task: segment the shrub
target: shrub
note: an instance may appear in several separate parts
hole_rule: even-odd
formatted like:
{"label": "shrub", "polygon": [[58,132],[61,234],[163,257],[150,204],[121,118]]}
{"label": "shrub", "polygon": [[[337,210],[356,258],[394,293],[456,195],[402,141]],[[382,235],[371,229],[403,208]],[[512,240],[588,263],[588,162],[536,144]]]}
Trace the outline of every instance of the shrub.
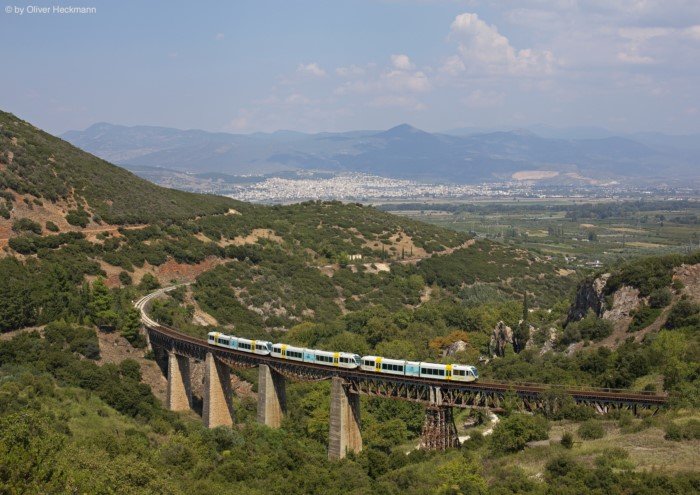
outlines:
{"label": "shrub", "polygon": [[66,220],[70,225],[77,226],[84,228],[89,224],[90,218],[89,214],[83,209],[79,209],[77,210],[69,210],[66,216]]}
{"label": "shrub", "polygon": [[632,312],[633,319],[628,329],[628,332],[633,332],[638,331],[649,326],[657,319],[661,312],[661,309],[649,306],[643,306]]}
{"label": "shrub", "polygon": [[700,421],[693,419],[682,425],[672,422],[667,425],[664,438],[667,440],[675,441],[690,440],[695,440],[700,439]]}
{"label": "shrub", "polygon": [[577,322],[569,324],[566,328],[562,337],[562,343],[566,345],[581,340],[600,340],[612,334],[613,326],[610,321],[601,319],[593,314],[589,314],[583,319]]}
{"label": "shrub", "polygon": [[51,221],[47,221],[45,225],[46,229],[52,232],[57,232],[60,230],[59,229],[58,225]]}
{"label": "shrub", "polygon": [[14,221],[12,226],[12,230],[17,233],[22,232],[31,232],[37,234],[42,234],[42,229],[40,224],[27,218],[22,218]]}
{"label": "shrub", "polygon": [[143,276],[139,285],[139,288],[147,291],[154,290],[160,287],[160,284],[155,276],[149,273],[143,274]]}
{"label": "shrub", "polygon": [[540,416],[530,416],[522,414],[513,414],[500,422],[494,429],[491,438],[491,447],[495,452],[500,453],[514,452],[523,449],[528,441],[547,439],[549,426],[547,420]]}
{"label": "shrub", "polygon": [[601,455],[596,458],[595,463],[598,468],[622,469],[631,469],[635,466],[628,461],[629,455],[627,451],[618,447],[612,447],[604,450]]}
{"label": "shrub", "polygon": [[573,435],[569,432],[565,432],[562,437],[560,442],[563,447],[567,449],[571,449],[573,446]]}
{"label": "shrub", "polygon": [[119,274],[119,279],[120,283],[124,286],[127,286],[132,285],[133,281],[131,276],[130,276],[128,272],[122,270]]}
{"label": "shrub", "polygon": [[669,305],[672,299],[672,295],[669,289],[664,287],[656,290],[652,291],[649,297],[649,303],[650,307],[655,308],[663,308]]}
{"label": "shrub", "polygon": [[577,432],[580,438],[587,440],[599,439],[605,437],[605,431],[601,423],[595,420],[588,420],[580,425]]}
{"label": "shrub", "polygon": [[665,327],[669,329],[675,329],[687,326],[700,326],[700,305],[692,302],[686,299],[682,299],[674,305],[668,315]]}
{"label": "shrub", "polygon": [[548,462],[545,469],[550,476],[557,477],[563,477],[579,468],[579,465],[568,455],[563,455]]}

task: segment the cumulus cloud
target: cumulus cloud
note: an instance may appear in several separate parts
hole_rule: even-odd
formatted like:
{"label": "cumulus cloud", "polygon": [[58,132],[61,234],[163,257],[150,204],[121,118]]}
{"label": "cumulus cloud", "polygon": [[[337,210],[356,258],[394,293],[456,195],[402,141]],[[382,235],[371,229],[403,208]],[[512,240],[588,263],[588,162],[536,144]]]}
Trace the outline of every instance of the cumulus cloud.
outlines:
{"label": "cumulus cloud", "polygon": [[320,67],[318,63],[314,62],[306,64],[299,64],[297,68],[297,72],[315,77],[322,77],[326,76],[326,71]]}
{"label": "cumulus cloud", "polygon": [[414,68],[413,64],[408,56],[404,54],[396,54],[391,56],[391,61],[394,68],[400,70],[410,70]]}
{"label": "cumulus cloud", "polygon": [[[456,16],[451,26],[451,35],[459,41],[459,55],[465,68],[494,73],[529,74],[545,74],[551,72],[554,64],[554,57],[551,51],[528,48],[517,50],[512,46],[508,38],[500,33],[496,26],[488,24],[475,13],[464,13]],[[452,69],[456,67],[453,60]]]}
{"label": "cumulus cloud", "polygon": [[432,87],[429,79],[425,71],[409,69],[414,66],[408,57],[404,55],[397,59],[395,55],[391,57],[391,67],[386,68],[378,73],[369,74],[366,78],[347,82],[343,84],[334,91],[339,95],[346,95],[352,93],[421,93],[429,91]]}

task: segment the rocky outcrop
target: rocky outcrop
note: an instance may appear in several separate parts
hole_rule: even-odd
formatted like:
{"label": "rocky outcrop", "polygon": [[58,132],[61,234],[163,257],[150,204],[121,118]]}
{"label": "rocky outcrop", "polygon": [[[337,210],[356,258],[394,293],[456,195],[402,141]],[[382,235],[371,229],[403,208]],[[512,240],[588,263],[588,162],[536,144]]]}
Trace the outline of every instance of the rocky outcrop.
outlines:
{"label": "rocky outcrop", "polygon": [[623,286],[616,291],[613,295],[612,307],[604,312],[601,318],[615,322],[619,321],[630,316],[632,311],[638,308],[640,304],[639,290],[635,288],[627,286]]}
{"label": "rocky outcrop", "polygon": [[574,302],[569,310],[565,324],[566,325],[571,322],[578,321],[585,317],[587,313],[591,310],[600,318],[605,312],[605,302],[604,289],[611,274],[607,273],[595,279],[585,281],[579,285]]}
{"label": "rocky outcrop", "polygon": [[551,327],[546,330],[541,330],[546,333],[546,337],[544,342],[539,352],[541,356],[542,355],[553,350],[557,340],[557,328]]}
{"label": "rocky outcrop", "polygon": [[490,355],[502,357],[504,356],[507,345],[513,345],[513,330],[502,321],[499,321],[493,331],[489,346]]}
{"label": "rocky outcrop", "polygon": [[468,343],[462,340],[457,340],[448,346],[443,352],[443,356],[454,356],[458,353],[467,351]]}

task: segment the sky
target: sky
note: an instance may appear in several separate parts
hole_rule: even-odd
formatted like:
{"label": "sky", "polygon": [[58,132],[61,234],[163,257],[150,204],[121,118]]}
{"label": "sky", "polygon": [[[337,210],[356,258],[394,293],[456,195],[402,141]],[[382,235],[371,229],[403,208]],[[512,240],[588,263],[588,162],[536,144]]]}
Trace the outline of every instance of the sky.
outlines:
{"label": "sky", "polygon": [[[388,128],[404,122],[432,132],[463,127],[518,128],[541,124],[555,127],[594,126],[621,132],[656,131],[677,134],[700,132],[700,0],[374,0],[192,1],[70,0],[39,1],[6,0],[0,15],[0,45],[3,49],[0,77],[0,107],[55,134],[101,122],[129,125],[151,125],[241,133],[287,129],[308,132]],[[53,6],[90,7],[93,13],[54,13]],[[49,13],[31,12],[30,6],[49,6]]]}

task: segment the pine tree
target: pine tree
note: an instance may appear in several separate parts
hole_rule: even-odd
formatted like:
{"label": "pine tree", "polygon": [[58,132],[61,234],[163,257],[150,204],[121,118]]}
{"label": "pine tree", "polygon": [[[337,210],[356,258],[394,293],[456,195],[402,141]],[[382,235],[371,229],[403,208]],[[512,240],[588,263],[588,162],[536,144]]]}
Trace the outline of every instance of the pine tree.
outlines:
{"label": "pine tree", "polygon": [[529,316],[529,305],[528,296],[526,291],[523,298],[523,308],[522,319],[518,326],[515,329],[513,336],[513,346],[516,353],[521,352],[525,347],[530,335],[528,318]]}

